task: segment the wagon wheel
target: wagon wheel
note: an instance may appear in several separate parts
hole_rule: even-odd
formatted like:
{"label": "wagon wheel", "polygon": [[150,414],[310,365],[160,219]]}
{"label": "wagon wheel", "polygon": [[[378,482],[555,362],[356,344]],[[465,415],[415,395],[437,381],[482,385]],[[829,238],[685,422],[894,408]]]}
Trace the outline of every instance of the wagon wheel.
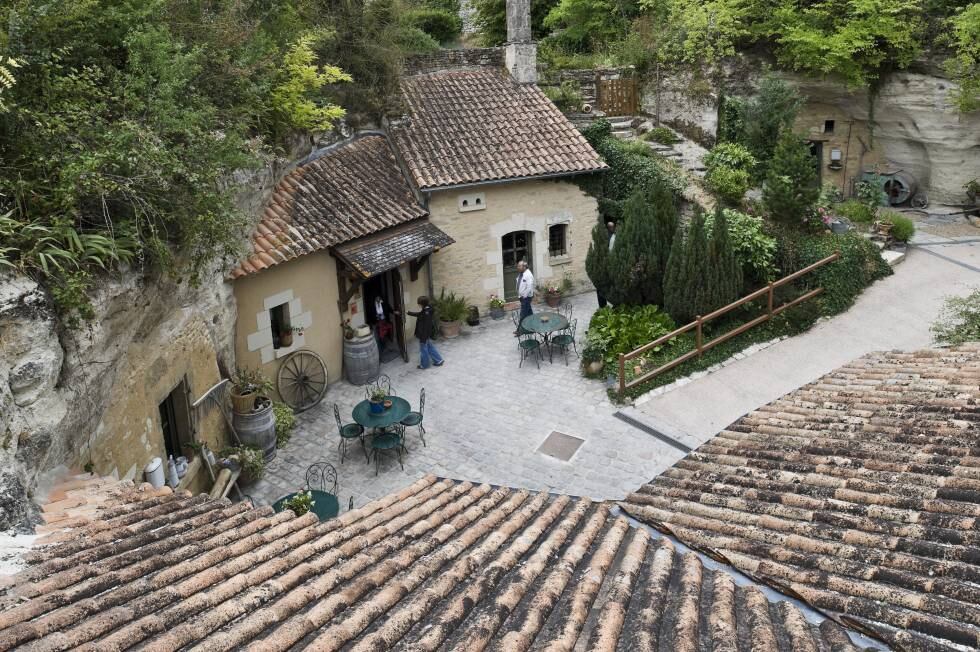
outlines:
{"label": "wagon wheel", "polygon": [[277,389],[282,400],[296,412],[301,412],[318,404],[326,393],[328,377],[325,363],[316,353],[306,350],[299,350],[287,356],[279,368],[277,379]]}

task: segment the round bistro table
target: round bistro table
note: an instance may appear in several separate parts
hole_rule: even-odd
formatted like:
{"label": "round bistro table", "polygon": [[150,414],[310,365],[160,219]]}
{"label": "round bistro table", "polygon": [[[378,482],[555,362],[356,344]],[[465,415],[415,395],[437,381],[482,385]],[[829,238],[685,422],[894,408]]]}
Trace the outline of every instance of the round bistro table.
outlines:
{"label": "round bistro table", "polygon": [[526,330],[543,336],[549,351],[549,363],[553,362],[551,348],[549,344],[550,337],[552,333],[566,329],[569,325],[568,319],[559,313],[553,312],[532,313],[521,322],[521,327]]}
{"label": "round bistro table", "polygon": [[399,422],[406,417],[411,410],[409,403],[403,398],[396,396],[390,396],[386,399],[392,401],[392,406],[379,413],[371,413],[369,400],[363,400],[354,407],[352,414],[354,421],[366,429],[385,429]]}

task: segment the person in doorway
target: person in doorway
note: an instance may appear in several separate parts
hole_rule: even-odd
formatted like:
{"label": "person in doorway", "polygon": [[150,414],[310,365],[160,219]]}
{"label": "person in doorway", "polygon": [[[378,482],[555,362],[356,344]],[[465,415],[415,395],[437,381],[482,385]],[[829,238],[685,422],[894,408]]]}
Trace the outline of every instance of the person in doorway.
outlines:
{"label": "person in doorway", "polygon": [[[615,233],[616,227],[615,222],[609,221],[606,225],[608,237],[608,248],[610,252],[613,247],[615,239]],[[597,290],[597,297],[599,308],[607,307],[608,303],[605,297]]]}
{"label": "person in doorway", "polygon": [[393,325],[391,321],[391,316],[396,314],[388,303],[380,296],[376,296],[374,302],[367,310],[366,321],[372,325],[378,344],[379,350],[383,350],[385,346],[385,341],[393,329]]}
{"label": "person in doorway", "polygon": [[[517,265],[518,276],[516,281],[518,298],[520,302],[520,312],[519,323],[522,323],[525,318],[533,313],[532,307],[532,303],[534,291],[534,278],[526,262],[522,260]],[[519,333],[519,329],[514,333],[516,337]]]}
{"label": "person in doorway", "polygon": [[437,367],[444,365],[444,360],[434,345],[431,340],[434,324],[434,311],[427,296],[420,296],[417,300],[420,309],[416,311],[407,311],[407,314],[416,318],[414,334],[419,341],[420,353],[420,360],[419,369],[425,369],[429,368],[431,357],[431,364]]}

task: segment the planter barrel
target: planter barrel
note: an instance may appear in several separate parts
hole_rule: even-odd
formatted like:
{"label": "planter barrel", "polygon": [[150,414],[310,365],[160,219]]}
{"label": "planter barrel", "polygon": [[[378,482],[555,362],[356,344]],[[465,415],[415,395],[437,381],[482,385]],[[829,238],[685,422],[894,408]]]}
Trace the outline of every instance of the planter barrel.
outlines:
{"label": "planter barrel", "polygon": [[371,332],[364,336],[357,336],[344,340],[343,351],[345,372],[349,382],[355,385],[363,385],[377,378],[380,371],[379,353],[376,339]]}
{"label": "planter barrel", "polygon": [[455,338],[459,336],[462,324],[462,322],[457,320],[458,321],[440,321],[440,331],[443,337],[449,339]]}
{"label": "planter barrel", "polygon": [[259,410],[247,413],[233,412],[233,425],[243,445],[252,446],[261,450],[267,463],[276,457],[276,443],[275,420],[272,404],[270,400],[269,405]]}

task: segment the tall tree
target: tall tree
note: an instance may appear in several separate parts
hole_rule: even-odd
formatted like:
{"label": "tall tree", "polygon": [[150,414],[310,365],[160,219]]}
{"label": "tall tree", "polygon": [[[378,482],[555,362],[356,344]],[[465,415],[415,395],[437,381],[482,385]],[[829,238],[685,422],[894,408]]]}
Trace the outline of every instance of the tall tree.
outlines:
{"label": "tall tree", "polygon": [[756,160],[755,164],[751,169],[756,180],[764,179],[781,133],[787,129],[791,129],[804,100],[795,89],[783,81],[769,74],[764,77],[756,94],[744,105],[743,112],[744,135],[739,141],[744,143]]}
{"label": "tall tree", "polygon": [[600,296],[607,297],[611,286],[611,279],[609,265],[609,233],[601,215],[599,220],[592,230],[592,237],[585,263],[587,273]]}
{"label": "tall tree", "polygon": [[699,213],[693,217],[683,237],[675,237],[674,244],[668,264],[666,284],[665,309],[679,323],[688,323],[698,315],[708,314],[714,307],[712,297],[712,285],[714,274],[703,214]]}
{"label": "tall tree", "polygon": [[736,255],[730,235],[727,216],[720,206],[716,211],[714,216],[712,233],[709,247],[713,277],[713,310],[724,306],[738,299],[743,291],[743,273],[741,264]]}
{"label": "tall tree", "polygon": [[779,138],[763,189],[762,198],[764,204],[772,217],[787,224],[799,226],[805,221],[819,197],[820,190],[818,183],[816,164],[802,138],[787,129]]}

